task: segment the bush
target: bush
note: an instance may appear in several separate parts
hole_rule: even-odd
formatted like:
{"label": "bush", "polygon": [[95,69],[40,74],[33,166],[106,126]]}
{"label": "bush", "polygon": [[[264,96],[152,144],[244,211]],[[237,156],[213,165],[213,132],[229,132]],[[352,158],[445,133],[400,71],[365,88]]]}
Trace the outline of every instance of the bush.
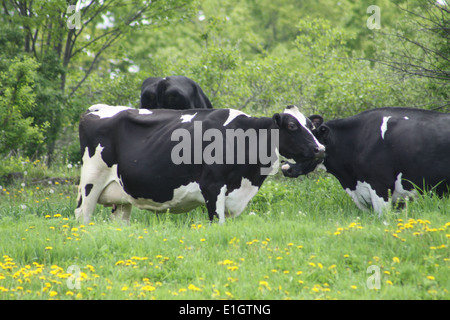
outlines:
{"label": "bush", "polygon": [[34,122],[34,117],[27,116],[23,115],[31,112],[35,106],[35,101],[36,95],[33,90],[39,64],[33,59],[26,56],[22,58],[16,58],[10,61],[9,66],[5,72],[0,72],[0,124],[1,128],[0,135],[0,156],[4,156],[8,154],[16,152],[22,148],[26,148],[29,144],[41,144],[43,141],[42,129],[47,125],[37,126]]}

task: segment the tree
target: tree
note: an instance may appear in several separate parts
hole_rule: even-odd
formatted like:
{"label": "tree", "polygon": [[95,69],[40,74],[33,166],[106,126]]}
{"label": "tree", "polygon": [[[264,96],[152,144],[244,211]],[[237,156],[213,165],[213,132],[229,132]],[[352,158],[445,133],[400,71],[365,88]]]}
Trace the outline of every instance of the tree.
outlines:
{"label": "tree", "polygon": [[38,65],[33,58],[26,57],[12,59],[9,63],[8,69],[0,74],[0,156],[3,157],[9,154],[13,154],[29,143],[38,143],[42,142],[43,136],[42,131],[43,127],[33,124],[33,118],[25,115],[31,111],[35,105],[35,99],[36,95],[33,92],[37,73]]}
{"label": "tree", "polygon": [[426,89],[431,90],[429,102],[418,104],[422,107],[429,107],[433,109],[444,109],[450,105],[450,8],[445,1],[423,0],[421,1],[406,1],[397,5],[404,13],[404,18],[400,20],[399,29],[384,31],[378,31],[378,45],[384,49],[379,50],[377,56],[370,60],[387,66],[405,77],[414,77],[427,79]]}
{"label": "tree", "polygon": [[122,0],[87,1],[65,0],[2,0],[0,23],[9,27],[16,35],[15,41],[22,46],[22,52],[34,58],[40,65],[38,72],[39,78],[35,87],[42,90],[36,92],[36,107],[33,111],[34,120],[36,124],[50,123],[45,131],[47,150],[49,157],[53,153],[55,142],[66,118],[72,109],[70,105],[77,99],[76,93],[95,69],[103,68],[103,73],[108,73],[110,61],[115,58],[114,54],[106,58],[105,53],[115,47],[123,37],[130,35],[132,31],[142,28],[158,28],[189,16],[194,8],[193,1],[177,0],[152,1]]}

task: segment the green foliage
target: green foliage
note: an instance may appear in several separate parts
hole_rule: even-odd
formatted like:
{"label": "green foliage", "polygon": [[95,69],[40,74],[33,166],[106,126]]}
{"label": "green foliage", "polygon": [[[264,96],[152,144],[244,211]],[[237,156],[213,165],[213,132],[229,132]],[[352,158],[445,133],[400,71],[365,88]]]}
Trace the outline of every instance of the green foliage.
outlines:
{"label": "green foliage", "polygon": [[[15,58],[24,60],[31,56],[39,64],[28,72],[33,74],[33,83],[28,85],[30,95],[20,95],[34,101],[24,101],[16,115],[19,123],[6,139],[28,141],[21,144],[8,143],[27,156],[58,155],[60,161],[66,161],[66,155],[75,160],[77,126],[80,114],[95,102],[138,107],[142,81],[151,76],[186,75],[199,83],[216,108],[235,108],[256,116],[269,115],[279,111],[289,104],[297,104],[305,114],[320,113],[327,119],[349,116],[366,109],[389,106],[436,108],[445,111],[448,104],[448,83],[405,73],[399,68],[393,70],[386,61],[397,61],[399,66],[415,63],[426,68],[430,66],[445,73],[448,68],[448,34],[443,27],[448,21],[448,15],[433,2],[403,1],[399,3],[383,0],[374,3],[381,8],[381,30],[371,30],[366,27],[368,5],[375,4],[368,0],[358,2],[342,0],[337,3],[331,1],[225,0],[135,2],[118,0],[84,3],[79,12],[83,23],[80,29],[67,29],[67,1],[18,1],[29,9],[23,11],[12,1],[4,1],[1,19],[5,27],[0,30],[0,70],[8,74],[8,62]],[[414,45],[413,40],[424,47]],[[404,59],[409,51],[410,58]]]}
{"label": "green foliage", "polygon": [[8,61],[9,66],[6,70],[0,72],[0,90],[1,94],[0,99],[0,156],[4,156],[22,149],[26,150],[29,143],[42,143],[43,139],[42,129],[45,127],[45,123],[39,126],[34,123],[33,117],[27,115],[34,111],[36,96],[34,90],[37,74],[37,70],[39,66],[34,59],[25,56],[22,58],[16,58]]}

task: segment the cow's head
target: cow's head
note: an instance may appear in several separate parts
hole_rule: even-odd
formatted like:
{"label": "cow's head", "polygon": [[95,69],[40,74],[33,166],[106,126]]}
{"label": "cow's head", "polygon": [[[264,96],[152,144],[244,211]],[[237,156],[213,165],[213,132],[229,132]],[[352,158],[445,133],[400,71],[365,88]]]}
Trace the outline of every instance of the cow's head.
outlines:
{"label": "cow's head", "polygon": [[325,156],[324,140],[320,132],[322,127],[323,119],[320,115],[313,115],[308,118],[306,118],[302,115],[306,122],[306,126],[310,131],[314,137],[315,143],[319,145],[319,149],[313,151],[316,152],[316,156],[308,158],[298,161],[297,159],[293,158],[297,163],[292,163],[288,161],[284,162],[281,168],[284,176],[291,177],[297,177],[308,173],[316,169],[318,165],[322,163]]}
{"label": "cow's head", "polygon": [[280,154],[287,158],[292,159],[297,163],[315,163],[316,165],[322,162],[325,154],[325,148],[317,139],[312,132],[314,128],[313,122],[302,114],[297,107],[291,105],[286,108],[283,113],[274,115],[273,118],[279,129],[279,149]]}

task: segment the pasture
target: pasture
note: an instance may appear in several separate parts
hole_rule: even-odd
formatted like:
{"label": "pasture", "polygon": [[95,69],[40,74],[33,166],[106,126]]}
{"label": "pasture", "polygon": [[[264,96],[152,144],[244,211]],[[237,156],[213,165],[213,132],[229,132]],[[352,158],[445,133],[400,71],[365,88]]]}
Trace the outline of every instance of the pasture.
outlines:
{"label": "pasture", "polygon": [[[110,209],[98,206],[89,225],[79,224],[74,218],[79,168],[61,169],[58,173],[63,179],[32,183],[30,177],[0,188],[0,300],[51,299],[71,300],[86,299],[248,299],[273,300],[298,299],[450,299],[450,198],[441,199],[429,194],[407,203],[404,208],[387,212],[380,218],[370,211],[364,212],[357,208],[333,176],[320,172],[296,179],[287,179],[278,174],[268,178],[242,215],[221,225],[216,222],[210,226],[206,210],[201,208],[186,214],[157,214],[133,208],[130,226],[109,221]],[[40,164],[34,163],[37,171]]]}

